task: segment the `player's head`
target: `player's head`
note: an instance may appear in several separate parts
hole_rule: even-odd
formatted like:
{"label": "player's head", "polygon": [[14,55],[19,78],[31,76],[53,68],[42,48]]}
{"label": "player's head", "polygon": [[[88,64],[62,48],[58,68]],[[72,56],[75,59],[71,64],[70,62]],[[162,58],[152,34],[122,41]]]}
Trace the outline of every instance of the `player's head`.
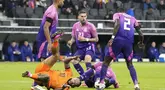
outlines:
{"label": "player's head", "polygon": [[125,9],[123,8],[119,8],[118,7],[117,12],[124,13],[125,13]]}
{"label": "player's head", "polygon": [[80,10],[78,14],[78,18],[81,24],[84,25],[86,23],[87,17],[87,12],[84,10]]}
{"label": "player's head", "polygon": [[64,0],[54,0],[54,3],[57,4],[59,5],[57,6],[62,6],[64,4]]}
{"label": "player's head", "polygon": [[67,83],[69,85],[73,88],[75,87],[79,87],[81,84],[81,82],[79,78],[72,78],[68,80]]}

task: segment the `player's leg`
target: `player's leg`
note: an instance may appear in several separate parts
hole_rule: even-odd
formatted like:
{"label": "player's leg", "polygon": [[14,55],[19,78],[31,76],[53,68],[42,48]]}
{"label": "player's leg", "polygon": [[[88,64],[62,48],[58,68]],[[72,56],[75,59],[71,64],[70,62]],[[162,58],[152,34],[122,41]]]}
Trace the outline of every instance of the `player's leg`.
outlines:
{"label": "player's leg", "polygon": [[[84,72],[84,71],[81,65],[80,65],[78,61],[74,60],[74,62],[72,62],[74,66],[74,67],[81,76]],[[84,58],[84,52],[82,48],[82,50],[78,49],[74,55],[75,56],[76,56],[80,55],[80,60],[83,60]]]}
{"label": "player's leg", "polygon": [[52,55],[44,60],[43,63],[47,65],[51,68],[56,62],[59,58],[59,44],[58,40],[54,40],[52,44],[52,46],[51,51]]}
{"label": "player's leg", "polygon": [[23,73],[22,72],[22,77],[25,77],[30,78],[36,81],[34,82],[38,84],[38,85],[42,85],[47,86],[49,81],[49,72],[43,72],[32,74],[28,71],[27,71]]}
{"label": "player's leg", "polygon": [[47,41],[43,42],[39,41],[37,41],[37,46],[38,54],[38,58],[42,61],[46,58],[47,54],[47,45],[48,45]]}
{"label": "player's leg", "polygon": [[[98,79],[96,80],[98,80],[95,84],[96,87],[102,85],[106,84],[105,83],[104,81],[107,71],[108,67],[110,63],[110,61],[111,63],[113,59],[116,60],[116,56],[118,56],[119,55],[121,51],[122,45],[116,42],[113,42],[111,48],[110,46],[108,52],[106,52],[104,59],[104,61],[102,65],[100,78]],[[98,84],[99,79],[100,79],[100,83]]]}
{"label": "player's leg", "polygon": [[79,77],[81,81],[86,80],[87,80],[92,76],[95,74],[95,70],[91,68],[92,69],[89,69],[81,75],[79,76],[81,77]]}
{"label": "player's leg", "polygon": [[113,88],[119,88],[119,85],[114,78],[106,78],[105,80],[105,84],[106,88],[107,88],[112,85],[115,87]]}
{"label": "player's leg", "polygon": [[85,61],[84,59],[86,66],[86,68],[87,70],[92,67],[91,62],[94,56],[94,50],[95,52],[94,47],[95,46],[90,46],[87,48],[86,49]]}
{"label": "player's leg", "polygon": [[134,84],[135,88],[135,90],[141,90],[139,88],[137,76],[136,71],[132,62],[133,56],[133,51],[132,44],[130,44],[126,43],[123,49],[123,53],[126,60],[127,67],[130,73],[130,75]]}

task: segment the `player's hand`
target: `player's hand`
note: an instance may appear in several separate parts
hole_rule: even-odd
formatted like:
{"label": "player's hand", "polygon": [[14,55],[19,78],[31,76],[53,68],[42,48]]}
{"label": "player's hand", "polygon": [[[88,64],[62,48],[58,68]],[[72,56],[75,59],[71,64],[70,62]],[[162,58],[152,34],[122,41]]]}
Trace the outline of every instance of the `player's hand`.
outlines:
{"label": "player's hand", "polygon": [[86,38],[82,37],[83,36],[78,36],[78,40],[81,41],[86,41]]}
{"label": "player's hand", "polygon": [[62,90],[70,90],[70,85],[65,84],[62,86]]}
{"label": "player's hand", "polygon": [[67,45],[70,49],[72,45],[72,41],[70,39],[67,44]]}
{"label": "player's hand", "polygon": [[47,48],[48,52],[52,53],[51,52],[52,44],[50,43],[49,42]]}
{"label": "player's hand", "polygon": [[108,46],[111,46],[113,42],[113,39],[110,39],[108,43]]}
{"label": "player's hand", "polygon": [[80,61],[80,55],[79,55],[72,57],[73,59],[74,60]]}

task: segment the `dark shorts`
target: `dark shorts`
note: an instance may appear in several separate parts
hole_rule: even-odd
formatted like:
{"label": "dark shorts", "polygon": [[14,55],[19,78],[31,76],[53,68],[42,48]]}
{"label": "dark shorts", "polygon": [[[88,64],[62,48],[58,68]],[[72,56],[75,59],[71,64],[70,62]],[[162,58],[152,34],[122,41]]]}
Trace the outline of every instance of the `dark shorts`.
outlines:
{"label": "dark shorts", "polygon": [[111,56],[115,61],[116,59],[116,57],[121,53],[123,53],[124,57],[129,61],[132,60],[133,56],[133,46],[131,42],[125,41],[124,41],[117,40],[113,41],[111,48],[110,46],[109,49],[106,53],[105,55],[107,56]]}
{"label": "dark shorts", "polygon": [[80,55],[80,59],[83,60],[84,60],[86,55],[90,55],[92,58],[93,60],[95,53],[95,49],[93,45],[91,45],[85,48],[77,49],[77,50],[74,55],[77,56],[75,55]]}

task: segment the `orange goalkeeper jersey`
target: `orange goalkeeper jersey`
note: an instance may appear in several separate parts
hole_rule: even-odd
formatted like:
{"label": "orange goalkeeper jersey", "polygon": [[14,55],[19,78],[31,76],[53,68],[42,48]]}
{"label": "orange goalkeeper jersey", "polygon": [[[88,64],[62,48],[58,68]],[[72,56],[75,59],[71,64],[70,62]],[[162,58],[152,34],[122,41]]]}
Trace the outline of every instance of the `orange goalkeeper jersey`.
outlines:
{"label": "orange goalkeeper jersey", "polygon": [[50,87],[55,89],[59,88],[63,88],[62,87],[73,75],[72,74],[72,70],[71,69],[67,69],[64,71],[60,71],[52,70],[48,71],[50,72],[50,78],[49,85]]}

